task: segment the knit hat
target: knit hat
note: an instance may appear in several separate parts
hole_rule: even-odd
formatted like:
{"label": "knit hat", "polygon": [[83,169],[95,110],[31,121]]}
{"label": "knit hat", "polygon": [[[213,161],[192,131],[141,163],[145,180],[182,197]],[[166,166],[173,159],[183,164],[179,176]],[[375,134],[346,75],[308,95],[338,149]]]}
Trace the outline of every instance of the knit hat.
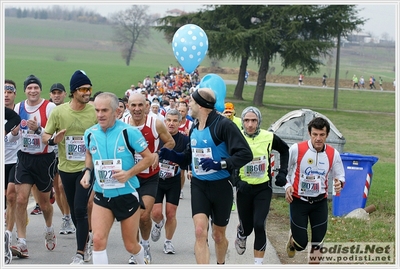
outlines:
{"label": "knit hat", "polygon": [[92,84],[90,80],[87,76],[85,72],[82,70],[77,70],[72,76],[70,82],[70,91],[71,93],[75,92],[77,88],[83,85],[88,84],[92,86]]}
{"label": "knit hat", "polygon": [[40,79],[33,75],[31,75],[27,77],[24,82],[24,92],[25,90],[26,89],[28,85],[35,83],[39,85],[41,91],[42,89],[42,85]]}
{"label": "knit hat", "polygon": [[63,84],[59,83],[55,83],[51,86],[50,91],[51,92],[54,90],[58,90],[66,92],[65,88],[64,88]]}
{"label": "knit hat", "polygon": [[233,103],[229,102],[228,102],[223,106],[225,106],[225,110],[233,111],[232,110],[234,111],[235,109]]}

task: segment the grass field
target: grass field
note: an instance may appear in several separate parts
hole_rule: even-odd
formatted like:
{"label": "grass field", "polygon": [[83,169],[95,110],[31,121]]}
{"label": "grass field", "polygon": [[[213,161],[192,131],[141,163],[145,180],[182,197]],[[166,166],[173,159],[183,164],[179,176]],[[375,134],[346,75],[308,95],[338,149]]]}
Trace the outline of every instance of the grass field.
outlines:
{"label": "grass field", "polygon": [[[137,49],[135,57],[130,66],[126,66],[120,56],[119,50],[112,42],[112,33],[109,26],[55,21],[42,21],[31,19],[5,18],[5,77],[16,81],[18,90],[17,102],[25,98],[22,89],[23,82],[28,75],[33,74],[41,79],[43,87],[42,97],[48,98],[50,85],[59,81],[69,88],[69,79],[75,70],[84,69],[94,84],[94,91],[111,91],[121,97],[129,86],[143,80],[146,75],[152,76],[158,71],[166,71],[169,64],[178,65],[172,53],[171,45],[166,43],[161,33],[153,32],[152,37],[145,47]],[[371,220],[367,222],[363,221],[330,217],[330,224],[327,240],[339,242],[349,241],[380,242],[395,240],[395,196],[396,192],[395,175],[395,111],[395,94],[391,92],[353,91],[339,90],[338,111],[333,110],[333,90],[321,89],[278,87],[266,87],[263,100],[264,106],[260,108],[263,116],[262,128],[267,128],[285,114],[295,109],[308,108],[327,116],[344,136],[346,140],[344,151],[366,155],[378,156],[379,160],[373,167],[374,174],[367,204],[375,204],[378,210],[371,215]],[[350,79],[353,73],[359,74],[381,76],[391,82],[394,77],[394,52],[366,47],[361,51],[348,50],[342,58],[340,77],[344,79],[346,70]],[[234,85],[227,85],[227,100],[234,101],[238,114],[247,106],[251,105],[255,87],[246,85],[243,93],[244,101],[232,100]],[[276,217],[280,223],[289,223],[287,205],[282,199],[276,198],[272,203],[271,215]],[[238,63],[227,61],[220,61],[220,67],[238,67]],[[249,69],[257,71],[256,63],[249,63]],[[201,63],[205,66],[210,66],[210,58]],[[288,71],[283,74],[297,76],[296,72]],[[320,72],[324,73],[327,67],[322,67]],[[322,74],[315,74],[317,78]],[[288,230],[286,225],[282,228]]]}
{"label": "grass field", "polygon": [[[41,79],[44,89],[49,88],[55,82],[60,82],[68,86],[70,77],[75,70],[84,69],[93,81],[95,89],[103,91],[107,89],[116,93],[121,93],[139,80],[143,80],[146,75],[153,77],[156,72],[162,71],[166,72],[169,64],[179,65],[173,55],[171,45],[167,43],[162,34],[153,30],[151,36],[144,47],[136,48],[136,54],[130,66],[126,66],[124,61],[121,57],[119,49],[113,42],[113,36],[111,27],[107,25],[95,25],[83,23],[47,20],[21,19],[5,17],[5,77],[15,80],[20,88],[26,76],[33,73]],[[367,78],[371,75],[377,77],[382,76],[385,82],[391,82],[394,78],[395,53],[394,49],[389,49],[366,47],[346,47],[341,50],[340,78],[350,80],[353,74]],[[320,73],[309,75],[320,79],[325,71],[329,76],[329,69],[334,76],[334,63],[321,67]],[[225,60],[217,62],[219,66],[225,68],[238,68],[238,62]],[[281,72],[279,56],[272,65],[276,70],[274,74]],[[207,56],[200,65],[204,67],[211,67],[211,61]],[[258,67],[255,62],[250,62],[247,69],[258,72]],[[297,71],[287,70],[282,75],[297,76]]]}

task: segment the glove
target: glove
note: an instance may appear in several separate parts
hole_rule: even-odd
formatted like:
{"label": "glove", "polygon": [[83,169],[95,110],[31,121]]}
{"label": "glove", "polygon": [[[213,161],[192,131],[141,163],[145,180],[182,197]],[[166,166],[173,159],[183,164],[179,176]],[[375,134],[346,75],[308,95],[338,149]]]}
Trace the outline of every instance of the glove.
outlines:
{"label": "glove", "polygon": [[236,186],[240,192],[245,193],[243,194],[250,193],[252,190],[252,186],[245,181],[239,180],[236,184]]}
{"label": "glove", "polygon": [[201,158],[199,165],[200,166],[202,166],[202,169],[207,172],[207,171],[212,170],[221,170],[221,163],[219,162],[217,162],[209,158]]}
{"label": "glove", "polygon": [[159,159],[163,159],[171,161],[177,164],[180,164],[184,162],[184,155],[183,153],[179,153],[173,150],[171,150],[167,148],[161,148],[159,154]]}
{"label": "glove", "polygon": [[275,184],[276,186],[283,187],[285,186],[287,182],[286,177],[283,173],[278,173],[275,179],[276,179]]}

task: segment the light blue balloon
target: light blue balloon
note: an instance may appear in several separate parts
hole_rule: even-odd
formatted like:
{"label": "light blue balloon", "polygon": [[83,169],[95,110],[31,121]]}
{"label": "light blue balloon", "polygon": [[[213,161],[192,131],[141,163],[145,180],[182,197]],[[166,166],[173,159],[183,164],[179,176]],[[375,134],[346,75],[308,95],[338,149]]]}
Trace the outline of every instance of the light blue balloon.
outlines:
{"label": "light blue balloon", "polygon": [[208,50],[208,39],[206,34],[203,29],[196,25],[192,24],[186,24],[178,29],[175,33],[172,40],[172,47],[174,55],[177,60],[187,73],[192,73],[200,64],[205,57]]}
{"label": "light blue balloon", "polygon": [[216,74],[211,73],[206,75],[201,79],[201,80],[199,84],[199,88],[211,88],[213,91],[216,97],[216,101],[215,108],[216,110],[222,113],[223,112],[225,108],[226,86],[225,82],[220,76]]}

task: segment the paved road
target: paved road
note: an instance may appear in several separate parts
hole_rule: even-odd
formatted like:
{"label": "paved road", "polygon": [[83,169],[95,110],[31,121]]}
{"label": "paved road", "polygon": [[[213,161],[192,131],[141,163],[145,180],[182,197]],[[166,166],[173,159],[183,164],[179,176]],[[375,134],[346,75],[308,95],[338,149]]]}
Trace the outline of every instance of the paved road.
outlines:
{"label": "paved road", "polygon": [[[167,255],[162,252],[164,237],[164,230],[159,241],[150,243],[153,260],[152,264],[166,264],[164,265],[183,264],[192,265],[196,264],[194,253],[194,230],[191,216],[190,201],[190,183],[187,181],[184,187],[184,199],[180,201],[177,213],[177,229],[173,241],[177,253],[173,255]],[[43,232],[44,230],[44,220],[42,215],[29,215],[30,222],[27,228],[27,241],[30,258],[25,259],[21,259],[14,257],[11,265],[59,264],[64,265],[71,263],[71,257],[75,254],[76,246],[74,235],[57,235],[57,244],[56,249],[50,252],[45,248]],[[236,235],[236,227],[238,223],[238,218],[237,211],[233,211],[231,215],[231,219],[227,229],[227,235],[229,242],[226,264],[253,264],[253,246],[254,238],[253,233],[248,239],[246,252],[241,256],[238,255],[234,246],[234,242]],[[119,222],[115,222],[112,228],[107,249],[110,264],[124,264],[128,266],[129,255],[123,246],[120,234],[120,226]],[[264,264],[281,264],[275,250],[268,241]],[[61,214],[56,204],[54,204],[54,214],[53,221],[57,234],[61,225]],[[210,263],[216,265],[215,250],[212,238],[210,236]],[[29,214],[34,206],[34,201],[31,199],[28,209]],[[15,231],[13,234],[13,243],[15,243]]]}
{"label": "paved road", "polygon": [[[338,89],[343,90],[362,91],[381,92],[390,93],[394,93],[396,92],[392,90],[388,90],[380,91],[379,89],[371,90],[370,91],[369,86],[364,89],[341,88]],[[298,85],[299,84],[292,84],[274,83],[266,82],[265,86],[284,87],[299,87]],[[318,86],[308,85],[305,84],[301,86],[300,87],[307,88],[316,88],[328,90],[332,90],[335,88],[330,86],[323,88],[322,86]],[[238,81],[234,80],[225,80],[225,83],[231,85],[236,85]],[[248,81],[248,85],[252,85],[254,86],[256,85],[256,81]]]}

